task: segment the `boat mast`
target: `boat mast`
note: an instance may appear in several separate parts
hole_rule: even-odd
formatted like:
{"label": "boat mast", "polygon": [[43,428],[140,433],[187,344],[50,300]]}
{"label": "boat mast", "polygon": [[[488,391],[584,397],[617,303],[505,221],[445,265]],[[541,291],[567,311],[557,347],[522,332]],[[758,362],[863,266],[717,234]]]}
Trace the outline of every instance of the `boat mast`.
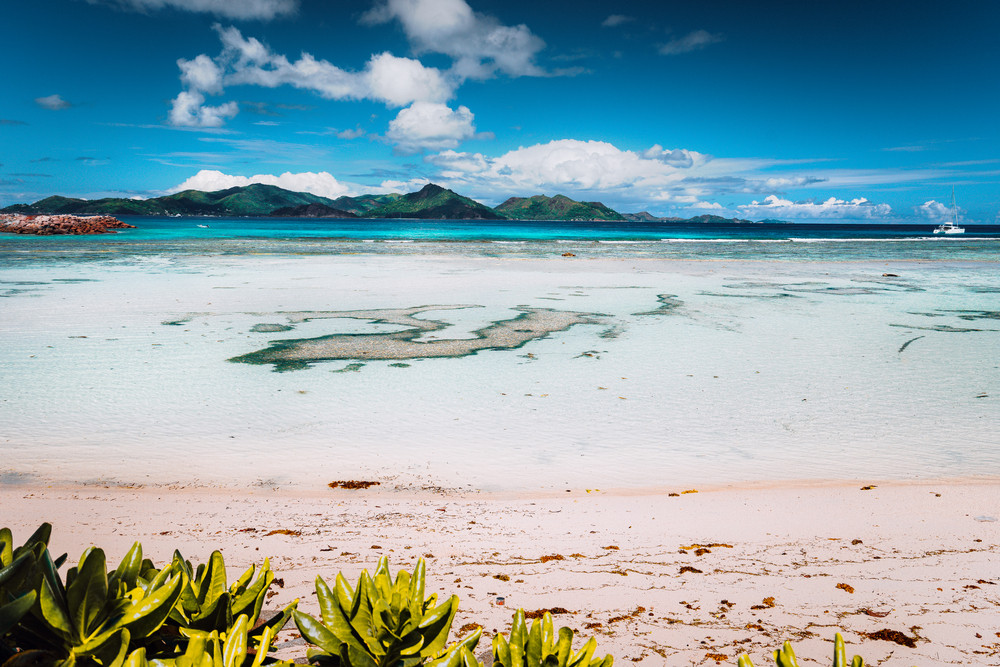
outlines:
{"label": "boat mast", "polygon": [[957,225],[957,209],[954,185],[952,188],[951,206],[952,210],[953,225]]}

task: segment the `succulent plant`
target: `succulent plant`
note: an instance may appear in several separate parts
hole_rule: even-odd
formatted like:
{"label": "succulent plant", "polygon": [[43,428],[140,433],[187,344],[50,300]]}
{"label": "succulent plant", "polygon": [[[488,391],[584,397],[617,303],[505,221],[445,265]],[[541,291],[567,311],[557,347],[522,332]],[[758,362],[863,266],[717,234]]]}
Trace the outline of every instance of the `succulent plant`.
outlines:
{"label": "succulent plant", "polygon": [[[835,633],[833,667],[853,667],[864,667],[865,663],[862,657],[854,656],[851,662],[847,663],[845,643],[840,633]],[[800,667],[790,642],[786,641],[781,649],[773,652],[773,657],[777,667]],[[753,663],[747,655],[743,653],[738,660],[738,667],[753,667]]]}
{"label": "succulent plant", "polygon": [[601,659],[592,658],[596,649],[596,639],[591,638],[576,652],[572,651],[573,630],[566,627],[558,629],[558,639],[554,628],[551,614],[546,612],[543,617],[532,622],[530,629],[526,626],[524,612],[520,608],[513,617],[509,640],[499,633],[493,640],[493,667],[612,667],[614,656],[608,655]]}
{"label": "succulent plant", "polygon": [[[250,626],[248,617],[241,614],[225,634],[215,630],[208,632],[200,632],[193,636],[187,644],[183,653],[172,658],[149,660],[145,648],[140,648],[129,654],[122,664],[123,667],[260,667],[266,663],[266,651],[248,652],[249,645],[248,630]],[[263,646],[269,647],[273,639],[274,630],[267,627],[261,640]],[[268,663],[277,667],[290,667],[291,663],[280,661],[273,661]],[[118,664],[110,667],[120,667]]]}
{"label": "succulent plant", "polygon": [[224,635],[239,617],[246,616],[250,629],[248,639],[250,647],[256,649],[270,644],[262,641],[265,632],[271,629],[272,637],[287,623],[299,600],[294,601],[265,623],[258,623],[263,603],[275,576],[267,559],[259,569],[253,564],[232,585],[227,585],[225,562],[220,551],[213,551],[207,564],[198,565],[196,569],[177,552],[167,570],[184,574],[184,581],[179,600],[171,612],[168,622],[181,628],[183,637],[192,637],[199,633],[210,633],[214,631]]}
{"label": "succulent plant", "polygon": [[[77,566],[68,570],[65,585],[60,578],[46,548],[42,550],[37,562],[41,577],[37,587],[37,602],[12,631],[15,643],[25,650],[10,660],[16,663],[31,659],[35,665],[55,664],[72,665],[78,662],[93,663],[104,666],[121,664],[133,640],[141,642],[155,633],[162,625],[179,596],[183,577],[179,575],[172,577],[160,576],[142,587],[127,588],[124,582],[136,568],[127,557],[115,572],[108,574],[104,552],[92,546],[84,552]],[[134,547],[129,556],[133,556],[139,547]]]}
{"label": "succulent plant", "polygon": [[352,589],[342,574],[338,574],[333,591],[320,576],[316,581],[316,590],[321,612],[321,621],[296,610],[293,615],[296,625],[303,636],[318,648],[309,652],[309,661],[322,665],[349,667],[412,667],[422,664],[459,666],[476,644],[480,636],[479,630],[452,647],[447,646],[448,634],[458,606],[457,595],[438,605],[436,594],[425,599],[425,562],[420,558],[412,575],[404,570],[398,572],[394,581],[391,577],[387,558],[382,557],[372,576],[363,571],[356,589]]}

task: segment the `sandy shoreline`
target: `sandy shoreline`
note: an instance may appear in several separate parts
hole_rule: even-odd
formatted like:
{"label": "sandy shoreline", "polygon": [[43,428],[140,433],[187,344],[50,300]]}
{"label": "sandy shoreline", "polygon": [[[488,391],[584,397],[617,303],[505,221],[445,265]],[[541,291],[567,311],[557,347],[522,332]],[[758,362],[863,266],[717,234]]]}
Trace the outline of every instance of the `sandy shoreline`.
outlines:
{"label": "sandy shoreline", "polygon": [[[462,597],[454,629],[472,621],[504,632],[513,610],[564,607],[572,613],[555,617],[558,623],[598,637],[598,651],[614,653],[618,664],[716,664],[711,656],[749,653],[757,665],[785,639],[792,639],[800,656],[828,665],[834,631],[842,629],[851,651],[882,665],[1000,664],[1000,629],[996,623],[1000,598],[1000,499],[996,480],[940,480],[936,481],[871,483],[771,484],[703,489],[696,493],[572,491],[561,496],[464,495],[333,490],[315,494],[259,489],[238,492],[213,489],[44,488],[31,483],[0,487],[3,519],[19,541],[45,519],[54,523],[53,551],[69,551],[71,563],[87,545],[98,544],[115,563],[137,538],[155,563],[165,563],[175,547],[194,562],[203,562],[214,547],[223,550],[231,577],[267,555],[284,586],[266,607],[275,608],[299,596],[303,611],[317,611],[311,583],[317,574],[331,580],[339,570],[350,578],[388,554],[393,570],[427,557],[429,589]],[[914,648],[863,636],[886,628],[916,639]],[[293,630],[285,633],[283,654],[295,657],[305,652]],[[298,535],[266,534],[275,530],[297,531]],[[506,597],[505,607],[495,605],[497,595]]]}

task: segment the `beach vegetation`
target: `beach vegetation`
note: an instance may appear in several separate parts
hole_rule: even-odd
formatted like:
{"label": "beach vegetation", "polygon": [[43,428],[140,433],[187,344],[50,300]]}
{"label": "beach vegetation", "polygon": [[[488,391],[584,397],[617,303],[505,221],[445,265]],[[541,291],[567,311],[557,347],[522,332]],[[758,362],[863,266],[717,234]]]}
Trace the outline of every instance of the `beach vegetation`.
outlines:
{"label": "beach vegetation", "polygon": [[402,569],[392,578],[387,558],[381,557],[372,575],[364,570],[356,587],[352,588],[342,574],[338,574],[332,590],[320,576],[315,584],[321,615],[319,620],[298,610],[293,613],[295,623],[303,637],[317,648],[309,651],[309,661],[315,664],[332,667],[413,667],[426,664],[433,667],[450,665],[453,659],[460,661],[464,648],[470,651],[476,647],[482,630],[476,630],[463,640],[449,647],[446,642],[458,607],[458,597],[453,595],[439,605],[436,594],[425,597],[426,566],[423,559],[419,559],[412,574]]}
{"label": "beach vegetation", "polygon": [[[308,661],[317,667],[484,667],[474,653],[484,629],[478,623],[467,623],[459,630],[468,634],[456,642],[448,643],[459,600],[455,594],[440,603],[436,594],[425,595],[426,563],[420,558],[412,573],[400,569],[393,578],[387,558],[382,557],[371,575],[364,569],[355,588],[339,573],[332,588],[319,576],[315,583],[320,619],[297,610],[298,599],[262,621],[263,605],[276,578],[267,561],[249,568],[229,584],[222,552],[213,551],[207,563],[194,566],[175,550],[171,563],[159,570],[143,553],[137,541],[114,570],[108,570],[104,550],[90,546],[63,578],[57,573],[67,556],[52,559],[48,547],[52,526],[45,522],[18,548],[9,529],[0,529],[0,667],[292,667],[272,655],[275,638],[291,618],[308,645]],[[595,657],[597,641],[592,637],[574,651],[574,631],[566,626],[555,630],[553,614],[569,612],[561,607],[532,611],[516,610],[508,633],[493,637],[491,667],[613,667],[614,656]],[[832,667],[865,667],[860,655],[848,662],[843,637],[836,633]],[[791,643],[787,642],[771,655],[776,667],[800,667]],[[895,631],[883,630],[867,636],[912,645],[914,640]],[[745,653],[737,658],[737,667],[755,667]],[[637,615],[646,609],[639,607],[629,617]]]}
{"label": "beach vegetation", "polygon": [[208,563],[195,569],[176,552],[172,564],[158,570],[149,559],[143,559],[141,544],[135,543],[115,570],[108,571],[104,550],[90,546],[63,578],[58,571],[66,555],[53,559],[47,549],[52,526],[46,522],[22,545],[15,548],[10,529],[0,529],[0,661],[6,667],[119,667],[126,663],[139,667],[150,662],[184,667],[255,667],[276,662],[267,656],[276,634],[289,619],[297,600],[264,623],[258,623],[261,607],[274,576],[266,561],[259,570],[253,566],[228,588],[221,553],[214,552]]}
{"label": "beach vegetation", "polygon": [[[847,660],[845,644],[841,633],[836,633],[834,644],[833,667],[865,667],[865,660],[860,656],[854,656],[849,664]],[[773,652],[772,656],[777,667],[800,667],[792,646],[787,640],[780,649]],[[738,667],[754,667],[748,655],[744,654],[738,658]]]}
{"label": "beach vegetation", "polygon": [[529,629],[526,624],[525,612],[519,609],[514,615],[509,637],[497,633],[493,641],[493,667],[612,667],[614,659],[610,654],[598,659],[594,657],[597,644],[596,639],[590,638],[580,649],[573,651],[572,647],[574,631],[566,626],[555,631],[551,613],[545,612],[541,619],[534,619]]}

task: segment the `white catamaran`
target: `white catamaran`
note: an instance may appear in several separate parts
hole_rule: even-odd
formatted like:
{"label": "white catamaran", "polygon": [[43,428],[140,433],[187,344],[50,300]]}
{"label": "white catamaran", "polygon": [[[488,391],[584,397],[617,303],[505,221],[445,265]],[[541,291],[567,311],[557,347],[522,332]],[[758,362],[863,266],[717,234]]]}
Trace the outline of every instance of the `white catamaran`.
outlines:
{"label": "white catamaran", "polygon": [[954,187],[952,188],[952,200],[951,205],[952,215],[952,219],[941,224],[932,232],[935,234],[960,234],[965,233],[965,229],[961,227],[957,226],[957,207],[955,198]]}

